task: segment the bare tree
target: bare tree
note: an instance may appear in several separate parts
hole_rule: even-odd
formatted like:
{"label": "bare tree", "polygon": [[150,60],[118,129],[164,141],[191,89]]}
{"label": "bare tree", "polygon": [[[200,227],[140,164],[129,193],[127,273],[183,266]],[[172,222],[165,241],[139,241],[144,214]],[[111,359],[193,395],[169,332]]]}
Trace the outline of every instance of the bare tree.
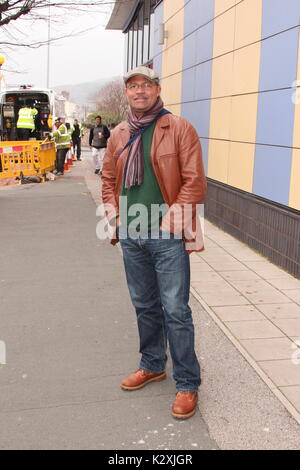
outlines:
{"label": "bare tree", "polygon": [[124,82],[120,79],[115,79],[106,85],[98,92],[91,97],[96,104],[97,108],[97,113],[101,114],[103,121],[110,125],[119,123],[126,118],[127,111],[128,107],[127,100],[124,94]]}
{"label": "bare tree", "polygon": [[[45,23],[49,21],[51,10],[51,20],[52,24],[64,24],[69,20],[76,15],[89,12],[92,13],[105,14],[109,12],[114,2],[107,0],[67,0],[63,1],[57,0],[0,0],[0,45],[3,47],[11,46],[12,47],[39,47],[43,45],[48,44],[49,40],[34,41],[30,38],[31,28],[35,23],[44,21]],[[82,31],[71,32],[61,35],[56,35],[51,38],[51,42],[87,31],[83,28]]]}

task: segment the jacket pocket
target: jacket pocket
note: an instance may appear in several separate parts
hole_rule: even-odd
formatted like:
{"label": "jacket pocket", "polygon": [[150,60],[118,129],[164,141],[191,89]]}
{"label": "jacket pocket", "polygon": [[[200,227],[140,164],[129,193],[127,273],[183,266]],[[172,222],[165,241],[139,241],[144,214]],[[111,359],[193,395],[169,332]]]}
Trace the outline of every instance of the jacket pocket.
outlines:
{"label": "jacket pocket", "polygon": [[157,156],[157,162],[159,169],[160,176],[163,184],[168,195],[168,200],[171,204],[175,200],[178,193],[182,184],[181,179],[181,175],[179,159],[177,153],[171,153],[169,154],[164,154]]}

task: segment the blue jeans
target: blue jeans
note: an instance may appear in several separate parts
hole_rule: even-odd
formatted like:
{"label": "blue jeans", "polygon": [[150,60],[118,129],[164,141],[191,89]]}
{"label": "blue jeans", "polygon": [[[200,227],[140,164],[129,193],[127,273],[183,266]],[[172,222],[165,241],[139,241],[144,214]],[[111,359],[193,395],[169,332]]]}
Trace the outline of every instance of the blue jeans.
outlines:
{"label": "blue jeans", "polygon": [[159,237],[150,239],[140,237],[136,239],[128,238],[120,238],[128,286],[132,302],[136,310],[140,341],[140,351],[141,355],[140,368],[153,373],[159,373],[165,370],[167,358],[166,353],[168,339],[173,365],[173,374],[177,391],[197,391],[200,384],[200,367],[194,349],[194,329],[191,310],[188,304],[190,285],[190,271],[189,256],[186,251],[182,239],[176,239],[171,235],[172,239],[163,239],[161,231]]}

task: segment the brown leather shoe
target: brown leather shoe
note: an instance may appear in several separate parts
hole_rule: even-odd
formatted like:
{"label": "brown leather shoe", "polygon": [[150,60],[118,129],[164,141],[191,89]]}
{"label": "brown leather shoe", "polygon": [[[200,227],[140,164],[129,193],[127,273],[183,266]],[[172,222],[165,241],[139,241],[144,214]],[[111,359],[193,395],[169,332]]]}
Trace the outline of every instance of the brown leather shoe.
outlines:
{"label": "brown leather shoe", "polygon": [[173,417],[183,419],[189,418],[195,414],[197,408],[198,394],[197,392],[178,392],[172,406],[172,413]]}
{"label": "brown leather shoe", "polygon": [[137,390],[141,388],[150,382],[155,381],[160,381],[166,378],[166,373],[165,371],[158,374],[148,372],[142,369],[138,369],[138,370],[121,381],[121,388],[125,390]]}

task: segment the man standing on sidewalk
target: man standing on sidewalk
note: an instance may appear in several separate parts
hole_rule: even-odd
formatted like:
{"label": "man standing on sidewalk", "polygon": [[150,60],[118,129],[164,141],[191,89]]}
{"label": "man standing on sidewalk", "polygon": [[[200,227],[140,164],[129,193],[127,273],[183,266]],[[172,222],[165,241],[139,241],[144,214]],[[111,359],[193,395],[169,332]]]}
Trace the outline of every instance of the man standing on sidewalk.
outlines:
{"label": "man standing on sidewalk", "polygon": [[101,116],[97,116],[95,119],[95,126],[90,129],[89,141],[89,145],[92,150],[92,154],[94,162],[95,168],[95,174],[102,173],[103,160],[107,145],[107,141],[110,136],[110,132],[106,125],[101,123]]}
{"label": "man standing on sidewalk", "polygon": [[63,118],[55,118],[55,124],[56,130],[52,132],[51,137],[53,137],[55,141],[56,147],[56,168],[54,173],[58,175],[64,175],[64,165],[66,156],[70,148],[70,143],[71,139]]}
{"label": "man standing on sidewalk", "polygon": [[71,136],[73,144],[74,152],[74,154],[76,150],[76,157],[78,161],[81,161],[81,139],[84,135],[83,128],[82,124],[79,123],[77,119],[75,119],[73,124],[71,127]]}
{"label": "man standing on sidewalk", "polygon": [[150,382],[163,380],[166,375],[166,348],[168,339],[173,365],[173,376],[176,383],[176,398],[172,406],[172,415],[177,418],[186,419],[195,414],[200,381],[200,369],[194,347],[194,328],[189,301],[190,279],[189,251],[202,251],[203,245],[196,209],[198,204],[203,202],[206,192],[206,184],[198,135],[192,125],[182,118],[173,115],[165,110],[160,95],[159,77],[152,69],[140,67],[125,74],[125,92],[130,107],[127,120],[115,128],[109,141],[104,162],[102,180],[102,197],[110,226],[116,225],[116,232],[112,239],[113,245],[120,239],[129,291],[136,311],[140,340],[141,361],[138,370],[124,379],[120,387],[125,390],[137,390]]}

